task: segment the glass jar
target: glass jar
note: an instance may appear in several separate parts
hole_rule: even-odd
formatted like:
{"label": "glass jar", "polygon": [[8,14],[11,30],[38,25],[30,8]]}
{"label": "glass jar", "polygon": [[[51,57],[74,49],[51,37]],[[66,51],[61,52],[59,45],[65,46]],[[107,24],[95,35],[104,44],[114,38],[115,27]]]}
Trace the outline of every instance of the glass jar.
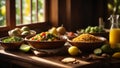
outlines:
{"label": "glass jar", "polygon": [[109,36],[109,41],[111,48],[115,48],[115,45],[118,43],[120,43],[120,29],[118,23],[119,15],[111,15],[109,19],[111,22],[111,26]]}

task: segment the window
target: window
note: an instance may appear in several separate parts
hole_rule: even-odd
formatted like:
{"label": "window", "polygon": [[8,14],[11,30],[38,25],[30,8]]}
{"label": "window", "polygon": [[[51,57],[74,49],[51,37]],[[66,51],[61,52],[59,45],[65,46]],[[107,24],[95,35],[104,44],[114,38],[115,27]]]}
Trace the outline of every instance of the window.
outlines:
{"label": "window", "polygon": [[44,0],[16,0],[16,23],[17,25],[22,24],[27,24],[39,22],[44,22],[44,11],[45,13],[44,8]]}
{"label": "window", "polygon": [[5,2],[6,4],[5,0],[0,0],[0,26],[6,26],[6,9]]}
{"label": "window", "polygon": [[44,23],[45,21],[45,6],[46,8],[45,4],[46,0],[0,0],[0,28],[3,28],[4,27],[8,29],[11,29],[17,26],[24,25],[31,25],[32,23],[32,26],[35,22],[36,24],[38,23]]}

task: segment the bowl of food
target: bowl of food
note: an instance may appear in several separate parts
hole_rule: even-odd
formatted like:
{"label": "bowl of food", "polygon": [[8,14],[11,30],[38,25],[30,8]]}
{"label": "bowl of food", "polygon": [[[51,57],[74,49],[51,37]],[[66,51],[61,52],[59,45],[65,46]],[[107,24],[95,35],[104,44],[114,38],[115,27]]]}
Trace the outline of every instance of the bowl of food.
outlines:
{"label": "bowl of food", "polygon": [[31,47],[35,49],[53,49],[63,47],[65,43],[65,40],[62,40],[57,36],[48,32],[41,32],[41,33],[31,36],[29,36],[25,37],[25,41],[29,42],[27,43],[30,44]]}
{"label": "bowl of food", "polygon": [[101,36],[106,38],[109,39],[109,31],[105,29],[98,26],[88,26],[88,27],[84,29],[80,29],[76,31],[78,34],[79,35],[84,33],[88,33],[96,36]]}
{"label": "bowl of food", "polygon": [[86,52],[90,52],[94,50],[95,48],[99,48],[100,47],[104,44],[105,44],[107,40],[106,39],[106,38],[92,35],[87,33],[83,34],[82,34],[76,37],[71,40],[68,40],[69,43],[73,46],[74,46],[78,47],[81,51]]}
{"label": "bowl of food", "polygon": [[24,39],[20,37],[14,36],[10,37],[12,36],[7,36],[9,37],[4,37],[0,38],[0,43],[3,48],[7,50],[13,50],[18,49],[21,45],[22,44],[24,43]]}

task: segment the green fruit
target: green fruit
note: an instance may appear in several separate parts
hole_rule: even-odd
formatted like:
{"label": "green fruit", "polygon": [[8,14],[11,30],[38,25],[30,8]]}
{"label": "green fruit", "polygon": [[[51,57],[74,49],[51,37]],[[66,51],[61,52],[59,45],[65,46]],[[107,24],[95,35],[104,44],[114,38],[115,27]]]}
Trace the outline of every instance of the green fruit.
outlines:
{"label": "green fruit", "polygon": [[92,27],[88,27],[85,29],[85,33],[89,33],[90,32],[90,28]]}
{"label": "green fruit", "polygon": [[99,27],[97,26],[94,27],[95,32],[99,32]]}
{"label": "green fruit", "polygon": [[102,53],[102,49],[98,48],[94,50],[94,54],[99,55],[103,54]]}
{"label": "green fruit", "polygon": [[82,29],[81,28],[80,33],[84,33],[85,31],[86,30]]}
{"label": "green fruit", "polygon": [[14,30],[19,31],[17,32],[21,33],[21,29],[19,28],[15,28]]}
{"label": "green fruit", "polygon": [[113,51],[113,50],[110,46],[109,44],[104,44],[101,48],[104,53],[112,53]]}
{"label": "green fruit", "polygon": [[30,31],[24,31],[20,34],[23,35],[29,35],[30,33]]}
{"label": "green fruit", "polygon": [[26,52],[30,51],[31,46],[30,48],[30,46],[26,44],[22,44],[19,49],[24,52]]}
{"label": "green fruit", "polygon": [[94,30],[90,30],[89,33],[94,33],[95,31]]}
{"label": "green fruit", "polygon": [[90,30],[91,31],[95,32],[95,31],[94,27],[91,27]]}
{"label": "green fruit", "polygon": [[115,46],[114,50],[113,48],[114,52],[120,52],[120,43],[117,43]]}
{"label": "green fruit", "polygon": [[68,52],[69,54],[74,56],[79,54],[79,49],[75,46],[71,46],[70,48],[69,46]]}
{"label": "green fruit", "polygon": [[22,33],[19,31],[20,30],[16,28],[8,32],[10,36],[18,36]]}
{"label": "green fruit", "polygon": [[28,26],[23,26],[21,29],[21,31],[29,31],[30,30]]}

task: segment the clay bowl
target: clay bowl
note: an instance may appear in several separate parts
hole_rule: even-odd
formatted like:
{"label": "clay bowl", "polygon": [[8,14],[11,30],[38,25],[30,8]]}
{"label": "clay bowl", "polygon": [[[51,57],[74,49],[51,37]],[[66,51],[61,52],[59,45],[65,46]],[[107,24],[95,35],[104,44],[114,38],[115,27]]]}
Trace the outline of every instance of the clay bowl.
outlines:
{"label": "clay bowl", "polygon": [[31,47],[37,49],[54,49],[59,48],[64,46],[65,42],[65,40],[61,40],[51,41],[39,41],[29,40],[30,38],[34,36],[33,34],[33,36],[29,36],[25,37],[25,41],[29,44],[30,44]]}
{"label": "clay bowl", "polygon": [[24,39],[20,40],[22,41],[16,42],[3,42],[3,40],[9,37],[8,35],[8,37],[4,37],[0,38],[0,43],[2,47],[6,50],[15,50],[20,48],[18,47],[22,46],[20,45],[24,43]]}
{"label": "clay bowl", "polygon": [[98,38],[102,41],[99,41],[89,42],[85,41],[73,42],[72,40],[68,40],[69,43],[73,46],[74,46],[78,47],[81,51],[86,52],[90,52],[94,50],[95,48],[99,48],[100,47],[107,42],[106,38],[102,37],[100,37]]}

